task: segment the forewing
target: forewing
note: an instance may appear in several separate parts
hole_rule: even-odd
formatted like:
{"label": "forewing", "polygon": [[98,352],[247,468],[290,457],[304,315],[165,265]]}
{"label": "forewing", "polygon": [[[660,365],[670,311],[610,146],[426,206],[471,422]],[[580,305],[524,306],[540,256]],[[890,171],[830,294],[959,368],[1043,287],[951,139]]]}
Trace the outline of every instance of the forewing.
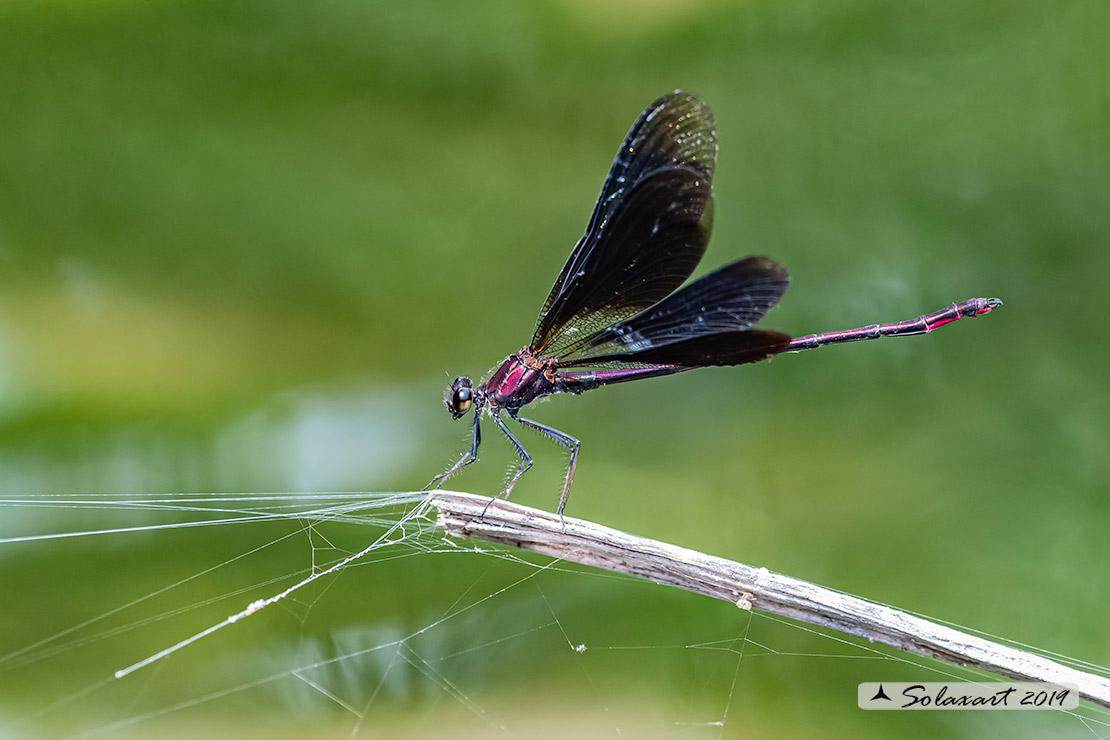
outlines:
{"label": "forewing", "polygon": [[557,358],[561,367],[602,364],[663,363],[691,366],[740,364],[765,358],[769,354],[746,359],[753,351],[757,356],[762,348],[775,348],[786,334],[751,330],[751,326],[776,304],[788,287],[789,277],[785,269],[769,258],[752,256],[732,262],[696,280],[645,311],[582,339]]}
{"label": "forewing", "polygon": [[717,148],[716,131],[711,111],[703,100],[689,93],[677,92],[659,98],[640,115],[618,152],[586,230],[561,271],[540,313],[531,346],[536,353],[556,355],[585,337],[661,301],[688,278],[704,254],[712,226],[711,184]]}

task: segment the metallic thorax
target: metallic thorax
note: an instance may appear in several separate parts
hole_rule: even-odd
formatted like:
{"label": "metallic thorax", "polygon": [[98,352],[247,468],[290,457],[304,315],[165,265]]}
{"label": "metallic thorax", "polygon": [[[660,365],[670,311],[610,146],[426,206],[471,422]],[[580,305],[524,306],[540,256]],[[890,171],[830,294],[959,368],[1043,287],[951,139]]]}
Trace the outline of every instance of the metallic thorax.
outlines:
{"label": "metallic thorax", "polygon": [[492,407],[509,409],[515,411],[539,397],[555,392],[556,364],[553,360],[536,355],[528,347],[524,347],[518,353],[511,355],[501,364],[484,385],[484,394]]}

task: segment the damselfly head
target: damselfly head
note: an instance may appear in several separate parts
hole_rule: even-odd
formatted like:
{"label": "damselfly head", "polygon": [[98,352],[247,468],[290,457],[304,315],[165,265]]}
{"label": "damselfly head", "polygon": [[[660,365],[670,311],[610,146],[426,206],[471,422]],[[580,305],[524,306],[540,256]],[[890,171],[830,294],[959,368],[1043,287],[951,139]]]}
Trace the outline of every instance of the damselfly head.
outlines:
{"label": "damselfly head", "polygon": [[460,376],[454,380],[447,392],[445,399],[445,403],[453,418],[458,419],[465,415],[470,409],[473,404],[475,395],[470,379],[465,376]]}

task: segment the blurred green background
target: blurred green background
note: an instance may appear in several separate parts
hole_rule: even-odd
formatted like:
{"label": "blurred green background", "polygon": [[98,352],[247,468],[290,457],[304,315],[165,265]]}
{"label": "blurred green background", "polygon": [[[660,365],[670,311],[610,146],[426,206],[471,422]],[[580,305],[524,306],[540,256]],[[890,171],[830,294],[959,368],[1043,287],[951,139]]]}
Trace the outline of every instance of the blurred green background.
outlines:
{"label": "blurred green background", "polygon": [[[466,447],[469,423],[452,423],[440,400],[455,374],[478,376],[529,340],[536,312],[587,219],[617,145],[644,105],[675,87],[697,91],[714,106],[719,134],[715,234],[700,273],[745,254],[768,254],[790,268],[793,286],[764,324],[796,335],[911,317],[972,296],[1000,296],[1005,308],[928,337],[824,349],[750,367],[706,370],[550,401],[530,415],[583,439],[569,514],[768,568],[1104,666],[1109,663],[1110,474],[1110,290],[1110,5],[1104,2],[586,2],[99,2],[10,0],[0,7],[0,489],[7,501],[38,494],[127,494],[416,490]],[[1024,713],[864,713],[854,707],[856,682],[941,678],[758,616],[634,581],[548,570],[481,555],[404,552],[375,560],[120,682],[110,674],[278,590],[297,571],[361,548],[381,533],[375,527],[278,523],[19,541],[45,533],[141,526],[188,516],[53,506],[4,508],[0,523],[0,724],[11,737],[63,736],[102,729],[105,736],[369,736],[938,737],[1089,735],[1075,717]],[[513,493],[519,502],[553,509],[563,469],[562,451],[532,434],[523,436],[537,464]],[[478,493],[496,493],[515,454],[488,423],[481,461],[450,485]],[[40,642],[173,584],[175,588],[54,642]],[[347,656],[310,678],[282,673],[333,656]],[[471,601],[476,606],[441,625],[436,620]],[[226,561],[277,540],[251,559]]]}

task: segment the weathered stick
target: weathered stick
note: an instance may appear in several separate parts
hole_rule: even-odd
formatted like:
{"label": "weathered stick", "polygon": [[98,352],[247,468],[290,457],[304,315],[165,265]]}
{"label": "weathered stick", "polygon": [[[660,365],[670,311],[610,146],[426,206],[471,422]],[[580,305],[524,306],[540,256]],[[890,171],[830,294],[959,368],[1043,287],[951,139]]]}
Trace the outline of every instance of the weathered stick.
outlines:
{"label": "weathered stick", "polygon": [[629,534],[600,525],[502,501],[458,492],[436,491],[431,502],[440,510],[439,523],[453,537],[474,537],[527,549],[568,561],[633,575],[733,603],[744,609],[757,609],[877,641],[912,653],[972,667],[1014,679],[1076,685],[1082,698],[1110,708],[1110,680],[1105,676],[1080,671],[1044,657],[974,636],[889,607],[784,575],[669,544]]}

